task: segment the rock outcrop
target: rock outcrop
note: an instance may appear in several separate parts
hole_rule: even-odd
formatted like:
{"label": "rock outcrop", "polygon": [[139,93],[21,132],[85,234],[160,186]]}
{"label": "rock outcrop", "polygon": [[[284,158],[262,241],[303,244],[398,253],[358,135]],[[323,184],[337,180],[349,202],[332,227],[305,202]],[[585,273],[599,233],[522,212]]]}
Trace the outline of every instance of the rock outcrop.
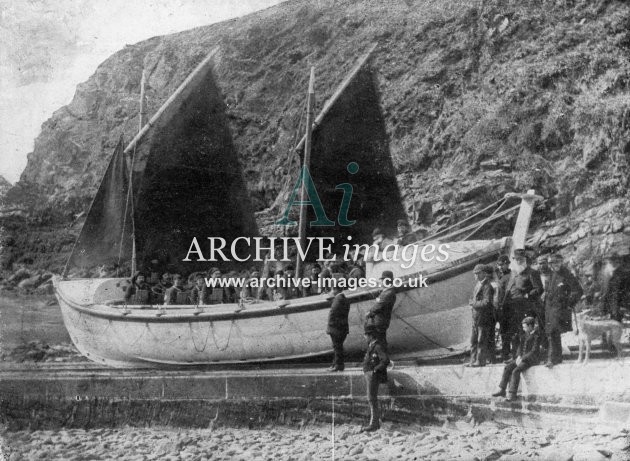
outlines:
{"label": "rock outcrop", "polygon": [[[371,63],[389,150],[406,212],[413,221],[438,230],[476,212],[507,192],[534,189],[546,199],[537,207],[531,244],[564,252],[578,261],[591,261],[610,249],[628,254],[630,195],[628,191],[630,172],[630,5],[620,0],[575,0],[531,2],[488,0],[473,3],[450,0],[440,1],[381,2],[374,0],[309,2],[302,0],[288,2],[245,17],[127,46],[100,65],[92,77],[78,86],[73,101],[45,121],[20,181],[6,195],[2,218],[5,231],[2,260],[5,269],[21,263],[58,271],[70,249],[75,234],[121,132],[130,140],[138,126],[138,103],[142,70],[148,72],[148,112],[151,116],[210,49],[220,46],[214,72],[253,206],[259,211],[259,227],[266,230],[277,215],[263,212],[294,179],[296,160],[293,150],[302,121],[309,66],[316,65],[318,110],[346,74],[358,55],[374,43],[379,43]],[[510,217],[479,233],[480,238],[511,229]]]}

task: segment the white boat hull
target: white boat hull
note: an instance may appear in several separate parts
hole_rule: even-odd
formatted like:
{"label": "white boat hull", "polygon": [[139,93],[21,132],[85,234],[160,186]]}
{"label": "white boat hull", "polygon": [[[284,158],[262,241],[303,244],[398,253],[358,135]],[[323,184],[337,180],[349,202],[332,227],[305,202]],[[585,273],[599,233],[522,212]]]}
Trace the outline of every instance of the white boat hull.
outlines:
{"label": "white boat hull", "polygon": [[[158,306],[129,306],[128,311],[119,305],[107,305],[108,300],[121,299],[126,279],[89,279],[83,280],[55,281],[56,292],[70,337],[80,352],[90,360],[115,366],[136,366],[140,364],[191,365],[279,360],[320,355],[332,352],[331,339],[325,332],[330,301],[323,295],[287,301],[250,304],[240,311],[235,303],[204,306],[201,314],[195,314],[195,306],[168,306],[165,314],[161,315]],[[463,352],[468,344],[471,330],[471,314],[468,304],[474,285],[472,266],[478,262],[491,260],[507,245],[508,239],[483,242],[476,251],[464,252],[446,267],[429,268],[429,286],[420,288],[403,287],[399,290],[387,338],[390,352],[394,358],[409,357],[425,358],[446,356]],[[343,346],[350,354],[364,349],[363,327],[365,315],[373,305],[378,290],[360,289],[345,292],[351,303],[349,319],[350,333]],[[371,270],[381,270],[387,263],[377,263]]]}

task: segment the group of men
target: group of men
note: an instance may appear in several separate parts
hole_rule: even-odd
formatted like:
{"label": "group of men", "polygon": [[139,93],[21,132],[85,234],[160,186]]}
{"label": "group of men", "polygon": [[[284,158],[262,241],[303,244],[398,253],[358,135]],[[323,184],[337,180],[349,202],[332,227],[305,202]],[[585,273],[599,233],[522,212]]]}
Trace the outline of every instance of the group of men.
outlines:
{"label": "group of men", "polygon": [[[537,258],[537,269],[531,268],[531,258],[523,248],[514,251],[513,261],[503,254],[494,266],[478,265],[472,270],[477,280],[470,303],[473,321],[469,367],[480,367],[495,360],[495,326],[499,322],[502,346],[500,355],[506,366],[498,390],[493,396],[515,401],[521,374],[527,369],[546,357],[545,367],[551,368],[563,361],[561,334],[572,330],[572,319],[576,305],[583,295],[583,290],[578,280],[564,264],[561,254],[544,255]],[[621,270],[621,258],[615,253],[606,258],[604,273],[608,280],[606,292],[602,299],[601,313],[621,323],[624,314],[623,307],[627,303],[630,281],[627,274]]]}
{"label": "group of men", "polygon": [[207,273],[196,273],[187,280],[179,274],[170,274],[166,272],[160,277],[158,273],[152,272],[148,279],[143,272],[138,272],[132,277],[130,285],[127,286],[124,298],[126,304],[143,305],[184,305],[217,304],[237,301],[237,294],[235,289],[231,287],[217,287],[207,286],[205,279],[207,277],[217,279],[223,276],[218,268],[213,268]]}
{"label": "group of men", "polygon": [[[365,317],[364,332],[367,343],[367,348],[363,362],[363,369],[366,381],[367,398],[370,409],[370,423],[366,426],[362,427],[362,431],[369,432],[377,430],[380,426],[380,414],[378,404],[378,388],[380,384],[387,382],[387,367],[389,363],[386,334],[390,324],[394,305],[396,300],[396,293],[392,285],[394,276],[392,271],[383,271],[380,280],[384,287]],[[341,288],[335,286],[332,291],[333,297],[328,317],[327,334],[331,336],[333,348],[333,364],[328,370],[334,372],[343,371],[345,367],[343,344],[349,332],[348,314],[351,307]]]}
{"label": "group of men", "polygon": [[538,269],[531,268],[531,258],[524,249],[516,249],[511,263],[508,256],[503,255],[499,258],[495,267],[484,265],[477,265],[474,270],[477,281],[470,304],[473,312],[473,329],[471,337],[471,360],[468,366],[478,367],[495,361],[495,328],[497,321],[500,325],[501,346],[501,357],[503,361],[516,358],[522,339],[522,320],[531,317],[541,339],[539,344],[546,353],[546,367],[552,367],[562,361],[561,334],[572,329],[572,317],[573,309],[584,293],[576,277],[565,267],[562,256],[556,253],[549,256],[539,256],[537,260]]}

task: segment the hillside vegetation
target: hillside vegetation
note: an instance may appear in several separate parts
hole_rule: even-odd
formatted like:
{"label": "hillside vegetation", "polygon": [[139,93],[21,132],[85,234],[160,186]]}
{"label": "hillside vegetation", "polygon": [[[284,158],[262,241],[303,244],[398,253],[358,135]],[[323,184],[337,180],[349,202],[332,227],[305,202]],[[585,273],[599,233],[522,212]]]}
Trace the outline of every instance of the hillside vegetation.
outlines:
{"label": "hillside vegetation", "polygon": [[[248,190],[257,211],[268,209],[291,180],[296,164],[291,147],[296,144],[303,114],[309,66],[316,65],[316,90],[319,109],[358,58],[373,42],[378,44],[371,63],[393,164],[406,210],[412,220],[423,204],[431,203],[431,216],[422,218],[436,231],[500,198],[506,192],[534,189],[546,198],[536,211],[532,244],[561,249],[578,263],[591,260],[612,249],[628,254],[630,235],[630,97],[630,3],[619,0],[478,0],[354,1],[324,0],[316,2],[291,1],[249,16],[164,37],[156,37],[121,50],[103,63],[88,81],[79,85],[72,103],[56,111],[43,126],[20,182],[6,195],[2,216],[5,233],[3,264],[8,270],[21,262],[58,271],[78,230],[77,216],[86,210],[121,132],[130,140],[136,131],[141,70],[149,72],[148,110],[151,115],[214,46],[220,47],[214,71]],[[259,226],[266,230],[276,214],[259,213]],[[509,229],[510,221],[503,221],[484,235]]]}

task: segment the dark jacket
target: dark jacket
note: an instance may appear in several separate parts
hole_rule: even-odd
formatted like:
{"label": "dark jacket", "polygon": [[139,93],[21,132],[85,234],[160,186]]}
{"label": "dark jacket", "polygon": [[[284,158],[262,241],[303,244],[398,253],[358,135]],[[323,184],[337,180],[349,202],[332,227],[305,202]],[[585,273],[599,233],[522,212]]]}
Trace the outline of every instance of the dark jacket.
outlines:
{"label": "dark jacket", "polygon": [[630,273],[618,266],[614,271],[608,283],[606,291],[603,298],[602,309],[606,314],[610,314],[612,319],[622,322],[624,314],[624,309],[630,308]]}
{"label": "dark jacket", "polygon": [[494,290],[489,279],[487,279],[482,282],[476,284],[471,302],[471,306],[474,312],[484,316],[490,316],[493,311],[493,304]]}
{"label": "dark jacket", "polygon": [[188,292],[183,288],[173,286],[166,291],[164,300],[164,304],[169,305],[181,305],[190,303]]}
{"label": "dark jacket", "polygon": [[151,297],[151,288],[148,284],[143,282],[139,284],[137,283],[133,283],[128,286],[125,293],[125,299],[126,303],[131,304],[137,305],[144,304],[150,304],[152,300]]}
{"label": "dark jacket", "polygon": [[390,362],[386,347],[378,340],[374,340],[369,343],[363,362],[363,372],[374,372],[374,375],[379,383],[383,383],[387,382],[387,367]]}
{"label": "dark jacket", "polygon": [[388,329],[391,319],[392,312],[396,299],[396,294],[394,288],[390,287],[381,292],[374,306],[369,310],[368,317],[374,325],[381,329]]}
{"label": "dark jacket", "polygon": [[397,244],[403,246],[405,246],[419,241],[420,240],[418,236],[415,232],[410,232],[405,234],[397,239]]}
{"label": "dark jacket", "polygon": [[507,284],[506,288],[505,299],[508,300],[519,300],[524,299],[535,300],[542,294],[543,290],[542,284],[539,273],[530,267],[528,267],[519,274],[513,274]]}
{"label": "dark jacket", "polygon": [[350,308],[350,304],[349,302],[343,293],[338,293],[333,299],[329,313],[328,319],[327,334],[334,336],[346,336],[349,332],[349,328],[348,317]]}
{"label": "dark jacket", "polygon": [[549,332],[555,330],[559,330],[565,332],[571,330],[571,310],[582,296],[583,291],[578,281],[566,267],[561,267],[558,271],[553,273],[549,282],[545,296],[545,331]]}
{"label": "dark jacket", "polygon": [[198,304],[202,304],[206,305],[211,303],[210,301],[211,289],[209,289],[204,285],[200,288],[199,286],[195,285],[192,289],[190,293],[190,300],[191,304],[197,305]]}
{"label": "dark jacket", "polygon": [[525,362],[530,366],[536,365],[539,361],[539,350],[541,338],[540,332],[538,328],[536,328],[530,333],[521,332],[519,344],[517,351],[517,356],[520,356],[524,362]]}

